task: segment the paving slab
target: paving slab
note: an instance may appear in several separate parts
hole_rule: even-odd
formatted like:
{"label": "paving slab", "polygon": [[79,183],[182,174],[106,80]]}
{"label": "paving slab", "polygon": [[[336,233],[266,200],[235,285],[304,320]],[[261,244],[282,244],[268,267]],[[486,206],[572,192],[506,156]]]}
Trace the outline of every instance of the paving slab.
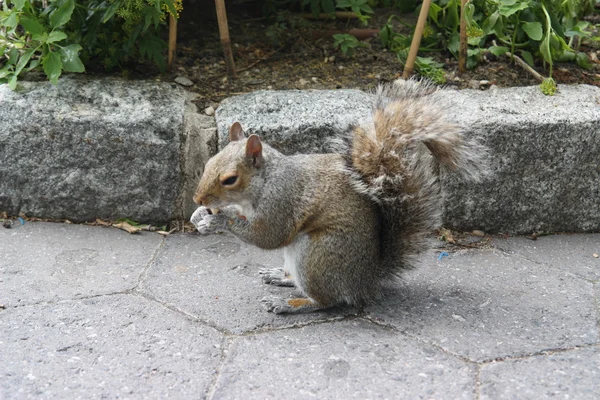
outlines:
{"label": "paving slab", "polygon": [[488,364],[481,367],[480,375],[481,387],[481,399],[535,399],[560,398],[564,399],[593,400],[598,399],[600,392],[600,347],[592,347],[545,355],[541,355],[525,359],[510,360]]}
{"label": "paving slab", "polygon": [[114,295],[49,304],[21,307],[0,312],[0,377],[0,398],[13,399],[47,398],[90,399],[99,398],[202,398],[208,390],[220,359],[222,335],[213,329],[194,322],[155,303],[133,295]]}
{"label": "paving slab", "polygon": [[117,229],[58,223],[27,222],[10,229],[0,228],[0,302],[8,307],[41,302],[118,292],[133,288],[162,241],[162,237],[154,233],[135,235]]}
{"label": "paving slab", "polygon": [[475,361],[489,360],[501,357],[532,354],[544,350],[599,343],[600,339],[595,320],[596,308],[592,284],[567,272],[530,262],[520,257],[507,255],[498,250],[490,249],[455,254],[436,262],[432,252],[426,255],[420,268],[405,274],[403,285],[392,290],[383,302],[368,309],[371,316],[400,330]]}
{"label": "paving slab", "polygon": [[474,365],[455,358],[434,347],[400,335],[396,332],[359,320],[307,326],[297,329],[238,338],[229,351],[214,390],[214,399],[259,399],[274,398],[297,399],[315,398],[328,399],[438,399],[471,399],[475,397]]}
{"label": "paving slab", "polygon": [[317,320],[336,318],[357,312],[349,307],[308,314],[290,315],[282,316],[267,312],[261,302],[264,297],[273,296],[289,297],[294,289],[263,284],[258,271],[262,268],[275,268],[283,266],[283,258],[281,250],[265,251],[246,244],[229,235],[218,235],[204,236],[197,234],[168,236],[164,246],[149,269],[140,285],[140,290],[156,298],[215,326],[233,333],[239,333],[269,327],[291,326]]}
{"label": "paving slab", "polygon": [[569,235],[559,235],[539,236],[536,241],[523,237],[512,237],[507,239],[495,238],[494,245],[502,249],[522,256],[534,262],[551,265],[586,279],[594,281],[600,281],[600,258],[595,258],[594,254],[600,254],[600,234],[573,234]]}
{"label": "paving slab", "polygon": [[[244,399],[249,398],[419,398],[426,399],[570,397],[580,399],[598,393],[598,353],[600,345],[600,282],[587,280],[561,266],[563,253],[575,255],[596,237],[565,235],[553,242],[555,255],[538,263],[536,248],[527,257],[494,248],[455,252],[438,262],[435,250],[424,254],[420,268],[405,274],[403,282],[388,285],[387,297],[362,312],[346,309],[297,316],[268,314],[259,301],[264,295],[289,295],[292,289],[263,285],[257,269],[282,265],[281,251],[260,251],[227,235],[173,234],[164,239],[151,232],[133,236],[117,229],[52,223],[29,222],[14,229],[0,228],[0,374],[0,399],[45,398],[170,398]],[[574,270],[582,260],[573,256]]]}

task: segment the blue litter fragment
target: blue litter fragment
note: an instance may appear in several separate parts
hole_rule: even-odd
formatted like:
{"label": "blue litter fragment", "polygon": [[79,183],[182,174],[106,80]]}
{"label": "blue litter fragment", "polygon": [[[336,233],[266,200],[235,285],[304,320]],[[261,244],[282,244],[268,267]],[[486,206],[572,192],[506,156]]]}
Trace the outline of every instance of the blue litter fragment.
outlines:
{"label": "blue litter fragment", "polygon": [[443,257],[449,257],[449,254],[446,252],[441,252],[438,257],[438,261],[442,261]]}
{"label": "blue litter fragment", "polygon": [[19,217],[18,218],[18,219],[20,223],[20,225],[24,225],[25,224],[25,220],[23,218]]}

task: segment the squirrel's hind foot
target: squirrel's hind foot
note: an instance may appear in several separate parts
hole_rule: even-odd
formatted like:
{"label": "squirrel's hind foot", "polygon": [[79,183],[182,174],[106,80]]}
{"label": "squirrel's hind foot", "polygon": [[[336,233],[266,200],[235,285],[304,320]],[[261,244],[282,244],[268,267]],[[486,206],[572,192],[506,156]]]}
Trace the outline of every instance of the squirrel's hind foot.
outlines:
{"label": "squirrel's hind foot", "polygon": [[292,278],[288,275],[286,275],[282,268],[264,268],[259,270],[259,274],[263,276],[262,277],[264,283],[278,286],[291,287],[295,287],[295,284]]}
{"label": "squirrel's hind foot", "polygon": [[298,298],[286,299],[278,297],[268,297],[261,300],[261,302],[265,305],[268,312],[272,312],[276,314],[289,313],[303,313],[316,311],[324,308],[310,298]]}

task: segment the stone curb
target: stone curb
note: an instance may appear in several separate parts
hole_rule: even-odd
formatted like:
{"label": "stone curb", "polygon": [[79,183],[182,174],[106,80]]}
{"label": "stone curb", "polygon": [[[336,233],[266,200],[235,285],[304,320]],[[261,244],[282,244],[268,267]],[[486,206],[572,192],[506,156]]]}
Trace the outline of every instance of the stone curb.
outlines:
{"label": "stone curb", "polygon": [[[497,233],[566,232],[600,232],[600,88],[586,85],[560,86],[559,92],[553,97],[544,96],[537,87],[526,87],[488,90],[450,90],[441,92],[453,106],[450,110],[451,118],[466,128],[466,137],[473,137],[488,148],[491,176],[478,184],[459,182],[451,176],[442,176],[444,203],[444,224],[448,227],[464,231],[476,229]],[[258,133],[284,153],[326,152],[328,145],[321,132],[327,132],[327,137],[342,133],[352,124],[370,117],[371,98],[361,91],[341,90],[337,91],[260,91],[224,100],[216,113],[219,141],[222,146],[226,141],[228,127],[235,121],[240,121],[248,133]]]}
{"label": "stone curb", "polygon": [[[0,137],[0,212],[44,218],[88,221],[97,218],[113,220],[124,217],[138,221],[158,224],[188,217],[195,207],[191,199],[206,160],[225,144],[228,126],[239,120],[248,132],[261,134],[265,140],[286,153],[327,152],[327,139],[346,130],[353,124],[369,119],[371,96],[356,90],[316,91],[261,91],[224,100],[213,118],[199,113],[191,95],[172,83],[108,79],[65,78],[56,87],[44,82],[23,82],[15,93],[0,85],[0,119],[4,122]],[[484,92],[472,90],[445,92],[454,105],[453,118],[466,127],[467,135],[475,137],[489,148],[492,176],[480,184],[466,184],[444,175],[444,225],[455,229],[518,233],[547,231],[592,232],[600,230],[600,89],[592,85],[562,86],[555,97],[544,97],[536,87],[497,89]]]}

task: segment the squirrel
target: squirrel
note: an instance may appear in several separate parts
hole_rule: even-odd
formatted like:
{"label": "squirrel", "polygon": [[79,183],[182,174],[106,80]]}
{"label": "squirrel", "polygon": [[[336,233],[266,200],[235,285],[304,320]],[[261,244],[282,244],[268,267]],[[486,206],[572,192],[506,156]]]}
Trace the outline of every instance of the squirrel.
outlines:
{"label": "squirrel", "polygon": [[226,230],[244,241],[264,249],[284,249],[284,268],[260,270],[265,283],[284,286],[295,286],[300,292],[298,296],[286,299],[275,297],[263,299],[268,311],[279,313],[309,312],[340,305],[363,307],[379,295],[382,282],[397,276],[415,265],[417,255],[427,248],[424,238],[441,224],[441,196],[438,178],[439,167],[455,171],[464,177],[478,181],[483,174],[484,147],[466,139],[462,127],[450,121],[445,112],[450,105],[438,93],[438,88],[424,81],[409,80],[380,86],[376,89],[372,119],[368,123],[352,127],[346,135],[336,140],[336,153],[286,156],[264,142],[255,133],[247,137],[239,121],[230,126],[228,145],[208,161],[193,199],[200,206],[190,220],[202,234]]}

